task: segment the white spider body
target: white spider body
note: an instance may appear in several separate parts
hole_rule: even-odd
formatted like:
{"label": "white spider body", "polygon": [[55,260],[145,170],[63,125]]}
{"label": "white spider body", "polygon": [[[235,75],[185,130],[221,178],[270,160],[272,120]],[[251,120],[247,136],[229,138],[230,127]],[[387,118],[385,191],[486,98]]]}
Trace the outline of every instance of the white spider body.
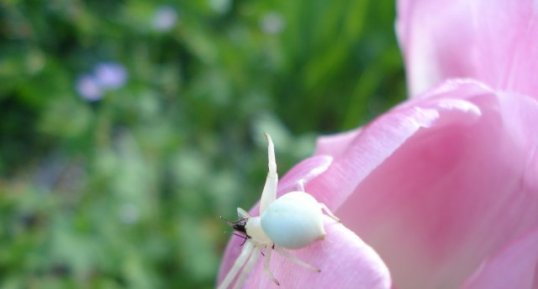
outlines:
{"label": "white spider body", "polygon": [[270,261],[273,249],[293,262],[316,272],[320,272],[320,270],[290,254],[285,249],[298,249],[309,245],[317,240],[323,239],[326,235],[323,225],[323,211],[338,222],[338,218],[333,215],[324,204],[320,203],[313,197],[304,191],[302,182],[297,183],[301,191],[294,191],[283,195],[276,200],[276,193],[278,181],[274,151],[274,146],[270,137],[267,133],[268,147],[269,170],[260,201],[260,216],[251,216],[241,208],[237,208],[240,220],[232,224],[233,228],[245,236],[245,243],[241,252],[232,267],[219,285],[217,289],[227,289],[236,279],[234,289],[240,289],[243,285],[248,274],[255,264],[259,255],[254,251],[264,252],[264,270],[272,281],[279,285],[279,283],[270,270]]}
{"label": "white spider body", "polygon": [[265,233],[275,245],[288,249],[298,249],[306,246],[317,240],[325,238],[325,231],[323,225],[323,215],[320,204],[310,195],[304,192],[295,191],[283,195],[270,204],[261,216],[261,225]]}
{"label": "white spider body", "polygon": [[260,246],[258,247],[264,246],[268,246],[266,247],[272,246],[273,243],[271,239],[265,232],[262,227],[261,222],[261,217],[250,217],[247,222],[246,226],[245,226],[247,234],[251,241],[255,243],[255,245]]}

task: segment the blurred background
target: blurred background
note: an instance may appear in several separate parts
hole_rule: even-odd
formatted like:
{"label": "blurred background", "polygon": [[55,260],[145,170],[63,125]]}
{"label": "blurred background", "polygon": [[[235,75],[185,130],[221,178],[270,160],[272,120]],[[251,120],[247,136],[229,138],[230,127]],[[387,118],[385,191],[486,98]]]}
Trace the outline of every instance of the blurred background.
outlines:
{"label": "blurred background", "polygon": [[45,1],[1,0],[0,9],[0,288],[213,288],[221,255],[232,230],[218,216],[235,219],[236,207],[250,208],[259,197],[266,174],[266,146],[262,132],[270,132],[275,140],[280,174],[311,153],[317,136],[358,127],[403,99],[405,95],[402,61],[394,34],[395,4],[392,0],[298,0],[210,0],[165,2],[140,0],[106,1],[53,0]]}

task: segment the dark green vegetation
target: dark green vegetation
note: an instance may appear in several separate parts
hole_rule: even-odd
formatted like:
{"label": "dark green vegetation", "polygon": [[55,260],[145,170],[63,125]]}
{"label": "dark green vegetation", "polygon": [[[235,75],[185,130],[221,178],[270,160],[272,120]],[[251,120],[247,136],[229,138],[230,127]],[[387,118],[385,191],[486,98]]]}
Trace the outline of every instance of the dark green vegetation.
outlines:
{"label": "dark green vegetation", "polygon": [[[390,1],[310,1],[207,0],[160,3],[148,1],[32,1],[4,0],[0,7],[0,289],[32,288],[212,288],[224,246],[231,232],[218,216],[235,219],[235,207],[249,208],[259,196],[266,172],[266,152],[262,132],[270,132],[275,140],[281,173],[312,152],[316,135],[356,128],[404,98],[403,67],[394,34],[394,3]],[[96,93],[95,82],[85,82],[84,75],[92,77],[101,63],[113,63],[123,69],[116,86]]]}

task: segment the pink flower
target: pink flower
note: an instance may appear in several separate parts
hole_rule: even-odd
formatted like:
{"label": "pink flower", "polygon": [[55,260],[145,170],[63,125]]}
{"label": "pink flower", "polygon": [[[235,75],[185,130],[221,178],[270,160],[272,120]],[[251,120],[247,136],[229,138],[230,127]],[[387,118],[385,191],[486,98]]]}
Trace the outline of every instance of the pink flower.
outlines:
{"label": "pink flower", "polygon": [[[465,1],[400,1],[398,31],[406,59],[411,93],[414,97],[371,122],[365,127],[347,133],[319,138],[314,156],[296,165],[281,181],[278,193],[290,191],[298,180],[306,180],[306,190],[336,213],[346,227],[327,224],[328,238],[298,251],[298,256],[322,268],[322,273],[311,273],[276,256],[271,269],[284,288],[410,288],[501,289],[507,288],[538,289],[538,84],[532,78],[538,69],[538,9],[532,1]],[[277,288],[264,274],[259,263],[243,288]],[[221,269],[221,279],[238,254],[240,240],[232,239],[226,251]]]}
{"label": "pink flower", "polygon": [[338,207],[337,214],[346,225],[376,250],[387,265],[396,288],[508,288],[535,289],[534,268],[538,258],[538,136],[535,126],[538,122],[538,103],[533,98],[513,93],[496,91],[478,82],[467,80],[450,81],[418,98],[409,101],[380,117],[360,131],[350,135],[321,138],[318,145],[317,155],[331,155],[335,160],[327,171],[309,183],[308,190],[315,192],[339,192],[338,197],[332,196],[323,200],[333,207]]}

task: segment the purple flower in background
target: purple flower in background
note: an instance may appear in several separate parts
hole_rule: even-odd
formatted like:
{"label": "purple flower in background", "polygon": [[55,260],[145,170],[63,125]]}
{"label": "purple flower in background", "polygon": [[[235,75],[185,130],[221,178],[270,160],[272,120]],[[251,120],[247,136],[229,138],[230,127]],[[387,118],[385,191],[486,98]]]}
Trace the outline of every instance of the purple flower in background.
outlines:
{"label": "purple flower in background", "polygon": [[177,21],[178,17],[176,10],[172,7],[168,6],[160,6],[155,12],[153,19],[153,27],[158,31],[164,32],[168,31],[174,27]]}
{"label": "purple flower in background", "polygon": [[123,86],[127,78],[127,73],[125,68],[121,64],[110,62],[106,62],[97,65],[95,69],[95,77],[99,85],[104,89],[115,89],[119,88]]}
{"label": "purple flower in background", "polygon": [[88,74],[84,74],[78,78],[76,85],[76,89],[79,94],[85,99],[89,101],[95,101],[101,99],[103,94],[103,90],[94,76]]}
{"label": "purple flower in background", "polygon": [[81,75],[77,81],[76,86],[76,90],[81,96],[83,98],[89,101],[96,101],[101,99],[106,91],[120,88],[125,84],[128,75],[124,66],[118,63],[112,62],[103,62],[96,65],[93,73],[85,74]]}

